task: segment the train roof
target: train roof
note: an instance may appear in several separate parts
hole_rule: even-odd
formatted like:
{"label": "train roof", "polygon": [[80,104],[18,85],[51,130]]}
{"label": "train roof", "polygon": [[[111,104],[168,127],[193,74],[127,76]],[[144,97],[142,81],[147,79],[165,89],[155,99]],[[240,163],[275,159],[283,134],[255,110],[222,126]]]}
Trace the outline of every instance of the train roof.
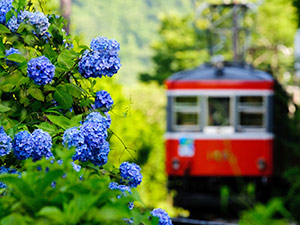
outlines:
{"label": "train roof", "polygon": [[271,74],[264,71],[258,70],[252,67],[251,65],[243,63],[243,64],[239,63],[225,62],[224,63],[222,68],[218,68],[208,63],[202,65],[196,68],[188,70],[181,71],[174,74],[170,76],[167,80],[167,82],[182,81],[198,81],[205,82],[206,80],[210,81],[214,80],[215,81],[219,80],[220,81],[224,80],[228,81],[232,80],[233,81],[263,81],[272,82],[274,79]]}

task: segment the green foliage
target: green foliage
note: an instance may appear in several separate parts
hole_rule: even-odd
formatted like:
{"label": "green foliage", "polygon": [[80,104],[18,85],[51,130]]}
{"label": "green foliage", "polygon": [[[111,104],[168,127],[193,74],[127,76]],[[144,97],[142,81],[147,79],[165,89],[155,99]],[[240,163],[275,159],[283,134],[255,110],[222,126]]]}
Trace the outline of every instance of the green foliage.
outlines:
{"label": "green foliage", "polygon": [[[293,56],[292,51],[293,43],[293,39],[296,29],[296,18],[295,9],[292,5],[292,0],[269,0],[260,5],[254,15],[250,13],[246,18],[246,24],[252,28],[251,38],[252,40],[249,50],[246,54],[246,61],[259,69],[273,73],[280,81],[291,82],[291,79],[284,79],[283,73],[292,73],[293,69]],[[177,14],[171,14],[164,16],[161,20],[161,24],[159,30],[159,40],[152,43],[152,47],[154,54],[152,58],[154,65],[154,70],[141,73],[139,78],[143,81],[149,81],[154,80],[161,84],[170,75],[175,72],[186,69],[190,69],[210,60],[208,53],[208,36],[207,30],[211,25],[209,20],[202,14],[203,18],[196,18],[196,14],[191,13],[184,16]],[[217,54],[222,54],[226,60],[233,60],[231,48],[225,48]],[[217,4],[222,2],[221,1],[209,1]],[[254,19],[255,23],[248,21],[253,21]]]}
{"label": "green foliage", "polygon": [[[22,161],[16,159],[12,152],[0,159],[0,166],[17,168],[22,175],[14,175],[10,174],[0,175],[0,181],[7,185],[7,189],[0,189],[0,224],[117,224],[124,223],[123,218],[132,218],[135,224],[157,224],[159,220],[149,218],[150,214],[135,189],[132,194],[117,198],[121,191],[113,191],[108,188],[110,181],[120,181],[119,170],[113,165],[121,162],[117,160],[122,156],[122,149],[127,152],[132,151],[122,140],[128,138],[128,143],[136,149],[142,148],[142,152],[135,154],[124,155],[125,159],[132,160],[136,157],[141,164],[147,165],[146,161],[141,154],[148,154],[148,158],[153,157],[151,151],[158,146],[157,151],[162,149],[162,128],[159,119],[153,122],[144,114],[145,104],[140,108],[136,107],[132,110],[128,107],[129,101],[124,97],[120,86],[107,79],[86,79],[78,73],[78,64],[84,51],[90,48],[81,44],[78,37],[73,39],[63,31],[65,20],[52,14],[49,20],[50,24],[47,35],[43,37],[33,34],[35,27],[26,23],[21,24],[16,33],[12,33],[6,30],[4,26],[0,26],[0,125],[4,127],[7,134],[13,138],[18,131],[25,130],[31,132],[38,128],[48,132],[52,138],[52,151],[56,159],[63,159],[63,165],[44,159],[34,162],[30,160]],[[109,131],[109,137],[112,151],[109,157],[110,162],[98,168],[87,162],[80,163],[82,168],[80,172],[76,172],[70,164],[74,149],[68,150],[62,146],[62,135],[66,129],[80,126],[86,115],[93,111],[92,105],[95,98],[95,92],[105,88],[110,91],[115,101],[112,118],[114,124]],[[51,82],[42,86],[35,84],[27,75],[27,63],[30,59],[45,55],[55,67],[55,76]],[[12,47],[17,48],[22,54],[13,54],[7,57],[4,52]],[[20,0],[13,3],[18,11],[23,9],[26,2]],[[138,205],[129,211],[128,204],[132,200]],[[36,10],[35,5],[29,2],[26,8],[32,11]],[[43,9],[44,5],[42,1],[37,1],[39,7]],[[154,86],[158,91],[157,96],[161,96],[163,91]],[[121,139],[117,134],[123,132],[127,133]],[[162,111],[163,101],[159,103],[159,110]],[[154,127],[144,127],[146,122]],[[123,119],[128,117],[134,118],[130,121]],[[8,60],[16,63],[9,66]],[[67,49],[66,43],[73,46]],[[160,175],[159,182],[165,178]],[[150,142],[157,141],[155,145]],[[146,135],[151,139],[145,139]],[[154,200],[158,200],[157,195]]]}
{"label": "green foliage", "polygon": [[[7,212],[0,217],[0,224],[14,224],[23,216],[22,224],[120,224],[123,218],[139,217],[138,221],[142,222],[145,224],[152,224],[148,218],[150,213],[141,214],[138,209],[129,210],[127,205],[129,201],[141,201],[137,193],[118,199],[117,196],[122,192],[109,190],[108,187],[110,180],[109,176],[103,176],[103,173],[108,173],[112,176],[115,176],[113,172],[108,170],[95,168],[88,170],[84,170],[78,173],[74,170],[69,162],[72,155],[64,149],[57,146],[55,149],[60,157],[64,159],[64,163],[60,165],[57,163],[51,163],[47,160],[43,160],[36,162],[27,160],[25,164],[26,172],[23,172],[21,178],[16,175],[0,175],[0,181],[4,182],[10,187],[5,190],[5,196],[0,198],[1,212]],[[56,183],[56,187],[52,189],[51,184],[54,180]],[[37,171],[38,166],[42,168],[42,171]],[[82,181],[79,176],[83,177]],[[10,202],[9,206],[6,202]],[[49,172],[46,172],[46,167]]]}
{"label": "green foliage", "polygon": [[254,208],[243,213],[239,222],[240,225],[263,225],[267,224],[274,225],[289,225],[289,221],[285,218],[290,218],[290,214],[289,213],[285,208],[283,203],[281,199],[275,199],[277,198],[273,199],[265,205],[258,203]]}

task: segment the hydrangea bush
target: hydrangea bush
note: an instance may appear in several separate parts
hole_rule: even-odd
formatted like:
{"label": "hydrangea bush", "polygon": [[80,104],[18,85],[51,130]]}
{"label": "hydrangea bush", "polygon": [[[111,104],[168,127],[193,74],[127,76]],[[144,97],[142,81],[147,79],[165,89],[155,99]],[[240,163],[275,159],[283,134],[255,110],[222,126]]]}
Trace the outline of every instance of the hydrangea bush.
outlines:
{"label": "hydrangea bush", "polygon": [[141,168],[136,163],[124,162],[117,168],[109,162],[110,145],[109,140],[115,133],[110,130],[111,120],[109,113],[113,108],[114,100],[106,90],[95,90],[95,79],[114,76],[121,67],[119,56],[120,46],[116,40],[100,37],[94,38],[89,46],[82,45],[77,37],[73,39],[64,31],[65,19],[56,15],[45,15],[25,0],[0,0],[0,167],[0,224],[167,224],[173,224],[165,211],[157,209],[151,212],[145,209],[136,189],[142,182]]}

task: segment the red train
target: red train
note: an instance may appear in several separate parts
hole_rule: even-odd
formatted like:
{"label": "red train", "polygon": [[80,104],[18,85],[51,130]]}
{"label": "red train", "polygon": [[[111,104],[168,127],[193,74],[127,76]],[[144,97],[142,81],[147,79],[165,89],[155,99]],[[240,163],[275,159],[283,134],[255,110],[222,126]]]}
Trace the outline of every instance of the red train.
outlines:
{"label": "red train", "polygon": [[166,169],[169,180],[169,189],[177,190],[175,201],[177,205],[185,207],[197,206],[203,204],[207,205],[220,204],[220,187],[229,186],[232,192],[240,192],[244,182],[254,182],[257,190],[267,185],[273,174],[273,146],[274,142],[273,121],[274,87],[275,81],[271,74],[255,69],[247,64],[224,62],[218,65],[206,64],[194,69],[178,72],[168,78],[166,82],[167,90],[167,131],[165,135],[166,143]]}

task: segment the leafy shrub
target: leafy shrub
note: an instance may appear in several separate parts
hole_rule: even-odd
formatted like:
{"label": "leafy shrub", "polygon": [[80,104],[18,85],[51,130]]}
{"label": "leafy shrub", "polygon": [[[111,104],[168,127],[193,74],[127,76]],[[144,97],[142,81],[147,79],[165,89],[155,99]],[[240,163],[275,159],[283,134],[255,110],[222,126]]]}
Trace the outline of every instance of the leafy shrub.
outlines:
{"label": "leafy shrub", "polygon": [[120,47],[117,41],[101,37],[92,40],[90,48],[80,44],[78,38],[73,39],[64,31],[65,19],[54,14],[46,16],[32,7],[30,1],[22,0],[1,0],[0,5],[1,10],[0,19],[0,121],[0,174],[0,224],[118,224],[122,223],[139,224],[172,224],[167,214],[161,217],[146,210],[135,188],[141,183],[142,176],[138,164],[124,162],[119,170],[107,161],[110,150],[109,139],[115,134],[110,128],[111,121],[108,112],[113,106],[112,97],[104,90],[93,91],[96,83],[94,78],[111,77],[119,71],[121,65],[118,55]]}

